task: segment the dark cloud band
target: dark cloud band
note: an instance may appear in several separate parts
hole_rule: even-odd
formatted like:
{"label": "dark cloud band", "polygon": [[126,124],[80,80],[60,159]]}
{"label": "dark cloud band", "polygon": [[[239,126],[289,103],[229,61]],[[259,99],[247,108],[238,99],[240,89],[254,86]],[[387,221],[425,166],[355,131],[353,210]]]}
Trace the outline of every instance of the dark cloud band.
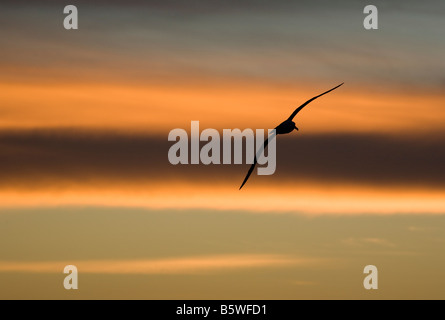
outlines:
{"label": "dark cloud band", "polygon": [[[66,183],[87,184],[97,181],[119,184],[144,183],[158,183],[162,181],[179,180],[192,183],[209,182],[216,183],[233,183],[235,188],[242,179],[249,165],[170,165],[167,155],[170,147],[174,142],[167,141],[167,133],[163,136],[154,136],[146,134],[121,134],[115,133],[60,130],[40,130],[36,131],[0,131],[0,188],[29,187],[57,185]],[[277,169],[274,175],[255,178],[260,183],[296,182],[309,180],[324,183],[354,183],[366,185],[395,186],[416,186],[440,188],[445,186],[445,133],[430,134],[418,137],[410,136],[392,136],[361,134],[321,134],[313,135],[301,133],[288,137],[277,137]]]}

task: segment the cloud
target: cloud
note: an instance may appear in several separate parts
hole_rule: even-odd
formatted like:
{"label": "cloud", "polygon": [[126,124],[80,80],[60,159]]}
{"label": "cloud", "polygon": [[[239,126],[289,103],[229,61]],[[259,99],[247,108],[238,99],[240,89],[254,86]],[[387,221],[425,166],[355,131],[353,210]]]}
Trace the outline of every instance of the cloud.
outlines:
{"label": "cloud", "polygon": [[[203,83],[212,79],[226,77],[231,80],[264,81],[275,84],[316,83],[328,79],[336,82],[339,77],[350,83],[359,83],[390,90],[394,88],[440,90],[443,73],[443,46],[441,39],[444,20],[437,13],[444,7],[443,2],[437,1],[428,6],[410,1],[401,5],[379,1],[385,12],[385,32],[377,35],[365,31],[362,26],[364,4],[352,1],[306,1],[302,2],[276,1],[193,1],[95,1],[79,1],[83,26],[74,34],[67,36],[60,23],[62,6],[51,1],[34,1],[34,5],[17,5],[18,1],[8,1],[4,37],[7,42],[0,56],[5,66],[14,66],[5,70],[0,75],[4,80],[21,78],[28,82],[31,77],[39,84],[42,76],[47,79],[95,80],[102,73],[101,81],[112,79],[137,80],[141,83],[148,78],[171,80],[173,74],[182,74],[184,83],[199,75]],[[61,68],[68,65],[74,66],[74,71]],[[17,72],[18,67],[29,66],[27,70],[22,68]],[[413,35],[406,42],[406,34]],[[423,50],[430,46],[435,50]]]}
{"label": "cloud", "polygon": [[242,255],[224,255],[193,257],[186,257],[166,259],[121,260],[95,260],[73,261],[33,262],[16,262],[0,261],[0,272],[54,273],[62,273],[65,265],[75,265],[79,273],[108,274],[197,274],[208,272],[221,272],[255,268],[279,268],[298,265],[310,265],[316,263],[317,259],[307,258],[297,258],[292,256],[276,255],[254,254],[246,254]]}
{"label": "cloud", "polygon": [[[445,214],[445,203],[442,191],[391,189],[374,190],[356,186],[332,185],[287,184],[278,186],[261,184],[249,186],[245,191],[240,192],[237,187],[227,183],[216,182],[211,179],[205,182],[195,183],[168,181],[162,183],[152,184],[131,185],[107,183],[99,185],[90,182],[77,185],[58,187],[49,183],[45,188],[22,190],[1,190],[0,195],[0,209],[42,207],[44,208],[66,206],[86,207],[168,209],[180,210],[193,209],[229,210],[235,213],[240,210],[255,213],[279,214],[284,213],[319,215],[331,214],[335,215],[390,214]],[[1,209],[0,213],[9,211]]]}
{"label": "cloud", "polygon": [[164,209],[178,209],[193,208],[266,212],[290,212],[323,214],[404,213],[416,213],[445,214],[445,174],[442,168],[445,158],[445,136],[441,133],[419,136],[356,134],[297,134],[292,137],[280,137],[277,146],[277,170],[273,176],[252,176],[246,188],[239,192],[238,188],[249,165],[171,165],[168,161],[167,152],[172,143],[165,137],[141,133],[135,134],[70,130],[0,131],[0,207],[58,206],[62,205],[138,207]]}
{"label": "cloud", "polygon": [[374,245],[384,247],[388,247],[393,248],[397,246],[393,243],[385,239],[381,238],[374,237],[366,238],[356,238],[352,237],[342,240],[342,243],[348,245],[348,246],[361,247],[367,245]]}
{"label": "cloud", "polygon": [[408,226],[406,229],[411,232],[418,232],[420,233],[433,231],[438,229],[434,227],[417,226],[411,225],[412,226]]}
{"label": "cloud", "polygon": [[[192,184],[205,183],[210,175],[220,184],[229,183],[238,185],[247,170],[247,165],[171,165],[168,160],[168,151],[173,142],[167,141],[167,136],[154,136],[147,134],[125,134],[88,131],[47,130],[0,132],[0,188],[33,188],[37,186],[92,185],[96,182],[111,183],[116,185],[141,184],[162,184],[166,182],[183,181]],[[297,182],[303,183],[318,182],[324,184],[350,184],[363,186],[421,188],[439,191],[445,189],[445,172],[442,167],[445,162],[445,134],[441,132],[418,137],[405,135],[388,136],[375,134],[303,134],[292,137],[279,137],[277,144],[277,169],[274,175],[256,178],[255,184],[279,184]]]}

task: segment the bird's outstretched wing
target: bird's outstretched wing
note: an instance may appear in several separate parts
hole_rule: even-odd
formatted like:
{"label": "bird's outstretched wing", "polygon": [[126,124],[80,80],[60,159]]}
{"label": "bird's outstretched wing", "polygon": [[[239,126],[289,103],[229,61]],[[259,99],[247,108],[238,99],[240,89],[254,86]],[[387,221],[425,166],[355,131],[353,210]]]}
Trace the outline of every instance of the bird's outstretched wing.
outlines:
{"label": "bird's outstretched wing", "polygon": [[263,145],[263,148],[258,151],[254,158],[254,161],[249,170],[242,184],[239,189],[240,191],[245,184],[249,178],[255,167],[257,163],[257,159],[265,150],[270,140],[274,138],[276,135],[275,130],[271,135],[266,138]]}
{"label": "bird's outstretched wing", "polygon": [[288,119],[289,120],[293,120],[293,119],[297,114],[300,110],[301,110],[307,105],[314,100],[334,90],[344,84],[345,83],[341,83],[341,84],[325,92],[310,99],[303,104],[294,111]]}

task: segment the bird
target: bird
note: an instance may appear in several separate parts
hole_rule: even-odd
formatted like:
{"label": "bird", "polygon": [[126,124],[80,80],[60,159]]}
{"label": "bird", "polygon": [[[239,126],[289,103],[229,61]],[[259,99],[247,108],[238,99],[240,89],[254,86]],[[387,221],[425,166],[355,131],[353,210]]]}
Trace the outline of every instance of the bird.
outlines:
{"label": "bird", "polygon": [[257,163],[257,159],[259,155],[261,155],[262,151],[265,150],[270,140],[274,138],[277,134],[286,134],[290,133],[295,130],[300,131],[293,120],[296,115],[307,105],[316,99],[336,89],[344,84],[343,82],[335,87],[308,100],[300,106],[294,110],[294,112],[290,115],[288,119],[287,119],[277,126],[269,137],[265,139],[263,146],[257,153],[254,158],[254,161],[249,170],[246,176],[239,189],[241,190],[249,178],[255,167]]}

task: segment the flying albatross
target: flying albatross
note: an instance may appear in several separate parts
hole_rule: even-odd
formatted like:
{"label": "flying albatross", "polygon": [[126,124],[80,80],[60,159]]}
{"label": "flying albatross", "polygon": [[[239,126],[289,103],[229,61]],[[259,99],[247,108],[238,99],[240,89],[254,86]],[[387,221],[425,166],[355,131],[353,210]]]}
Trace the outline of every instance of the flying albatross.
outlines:
{"label": "flying albatross", "polygon": [[296,126],[293,119],[304,107],[316,99],[340,87],[343,83],[325,92],[310,99],[297,108],[290,116],[289,118],[280,124],[276,127],[274,133],[271,134],[264,142],[262,150],[259,150],[257,154],[254,158],[254,161],[249,170],[242,184],[239,189],[240,190],[245,184],[249,178],[255,167],[257,163],[257,157],[261,154],[263,150],[265,150],[270,140],[274,138],[278,134],[286,134],[291,132],[294,130],[300,130]]}

